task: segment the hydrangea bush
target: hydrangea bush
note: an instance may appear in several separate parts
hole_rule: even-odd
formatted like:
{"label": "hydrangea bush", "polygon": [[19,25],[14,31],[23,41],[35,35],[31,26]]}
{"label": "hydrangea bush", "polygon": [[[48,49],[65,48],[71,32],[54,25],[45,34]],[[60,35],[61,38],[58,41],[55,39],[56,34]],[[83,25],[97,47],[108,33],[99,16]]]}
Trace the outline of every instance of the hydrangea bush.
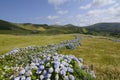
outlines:
{"label": "hydrangea bush", "polygon": [[79,38],[76,38],[76,39],[64,41],[58,44],[53,44],[46,46],[31,46],[24,48],[19,48],[14,49],[11,51],[5,54],[0,56],[0,80],[94,80],[96,76],[95,75],[93,70],[89,70],[89,68],[84,65],[83,64],[83,60],[82,58],[78,58],[73,55],[67,55],[59,54],[56,52],[60,49],[65,49],[63,48],[70,49],[74,49],[78,46],[80,46]]}

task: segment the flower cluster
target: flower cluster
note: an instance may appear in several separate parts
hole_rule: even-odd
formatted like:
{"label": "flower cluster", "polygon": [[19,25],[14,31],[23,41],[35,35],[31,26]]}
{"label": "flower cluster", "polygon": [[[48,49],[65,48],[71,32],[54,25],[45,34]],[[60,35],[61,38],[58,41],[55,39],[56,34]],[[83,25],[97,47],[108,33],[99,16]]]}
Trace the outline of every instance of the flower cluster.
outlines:
{"label": "flower cluster", "polygon": [[115,39],[117,40],[111,40],[115,42],[120,42],[120,39]]}
{"label": "flower cluster", "polygon": [[[35,59],[31,61],[30,64],[26,65],[23,69],[23,67],[13,67],[13,70],[16,72],[13,76],[12,74],[12,79],[15,80],[75,80],[77,76],[74,75],[74,67],[75,65],[73,64],[77,64],[79,66],[79,70],[80,69],[86,72],[87,73],[85,70],[83,70],[84,65],[83,64],[83,59],[81,58],[76,58],[75,56],[71,55],[64,55],[56,53],[52,54],[42,54],[38,56],[30,56]],[[90,71],[89,74],[93,76],[94,78],[95,76],[95,75],[93,71]]]}
{"label": "flower cluster", "polygon": [[[81,45],[79,41],[80,40],[78,37],[72,40],[67,40],[62,42],[58,44],[52,44],[45,46],[31,46],[23,48],[16,48],[9,52],[5,54],[0,56],[0,80],[4,80],[2,79],[9,80],[9,79],[16,80],[68,80],[83,79],[88,76],[88,77],[92,78],[95,77],[94,71],[92,70],[88,70],[83,64],[83,59],[81,58],[76,58],[75,56],[71,55],[65,55],[59,54],[56,52],[60,49],[65,49],[63,48],[70,49],[75,49],[76,47]],[[85,73],[87,74],[84,74]]]}
{"label": "flower cluster", "polygon": [[79,38],[76,39],[71,40],[67,40],[65,41],[58,43],[60,44],[53,44],[42,46],[30,46],[23,48],[16,48],[7,53],[4,54],[0,56],[0,59],[5,58],[5,56],[13,56],[17,54],[20,55],[18,54],[25,53],[26,56],[26,53],[31,52],[33,54],[37,52],[39,52],[48,53],[53,52],[62,48],[73,49],[77,48],[76,47],[81,45],[80,41],[79,43]]}

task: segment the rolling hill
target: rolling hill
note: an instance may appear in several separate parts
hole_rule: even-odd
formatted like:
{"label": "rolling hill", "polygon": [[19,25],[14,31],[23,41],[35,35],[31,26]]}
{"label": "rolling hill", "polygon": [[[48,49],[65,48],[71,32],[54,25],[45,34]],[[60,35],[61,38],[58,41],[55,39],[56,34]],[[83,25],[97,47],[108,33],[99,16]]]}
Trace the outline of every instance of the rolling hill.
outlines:
{"label": "rolling hill", "polygon": [[60,24],[59,27],[56,25],[52,25],[42,24],[38,24],[24,23],[18,24],[5,21],[1,20],[0,21],[0,34],[45,34],[49,35],[62,34],[76,33],[80,33],[81,32],[81,28],[78,27],[70,24],[62,26]]}
{"label": "rolling hill", "polygon": [[111,36],[113,36],[120,37],[120,23],[98,23],[93,25],[87,26],[86,27],[86,28],[88,32],[86,33],[91,34],[98,34],[108,36],[106,35]]}
{"label": "rolling hill", "polygon": [[24,28],[19,27],[19,26],[14,23],[9,22],[1,20],[0,21],[0,34],[21,34],[30,33],[30,30],[28,30]]}
{"label": "rolling hill", "polygon": [[18,24],[5,21],[1,20],[0,21],[0,34],[43,34],[48,35],[63,34],[78,33],[85,34],[100,35],[107,36],[111,36],[120,37],[120,23],[99,23],[87,26],[82,27],[71,25],[73,24],[61,25],[54,25],[40,24],[24,23]]}

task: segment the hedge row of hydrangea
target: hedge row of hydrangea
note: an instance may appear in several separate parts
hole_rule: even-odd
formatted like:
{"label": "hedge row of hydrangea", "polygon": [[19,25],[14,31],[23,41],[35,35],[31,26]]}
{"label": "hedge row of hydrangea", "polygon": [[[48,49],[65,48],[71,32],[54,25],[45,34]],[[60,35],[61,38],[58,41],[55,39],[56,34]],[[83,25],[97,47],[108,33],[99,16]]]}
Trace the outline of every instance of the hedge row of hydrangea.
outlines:
{"label": "hedge row of hydrangea", "polygon": [[78,58],[73,55],[68,55],[58,54],[58,50],[61,49],[65,49],[63,48],[70,49],[76,49],[76,47],[81,45],[79,38],[77,38],[72,40],[68,40],[58,43],[60,44],[53,44],[45,46],[31,46],[24,48],[18,48],[14,49],[11,51],[5,54],[0,56],[0,80],[94,80],[96,76],[95,75],[93,69],[89,69],[89,67],[83,64],[83,60],[82,58]]}

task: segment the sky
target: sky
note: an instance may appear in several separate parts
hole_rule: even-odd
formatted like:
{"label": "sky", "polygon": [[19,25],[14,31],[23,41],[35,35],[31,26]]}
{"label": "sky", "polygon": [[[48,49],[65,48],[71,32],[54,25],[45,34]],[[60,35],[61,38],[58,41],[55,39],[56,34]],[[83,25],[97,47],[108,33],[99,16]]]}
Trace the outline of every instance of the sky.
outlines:
{"label": "sky", "polygon": [[84,26],[91,25],[96,23],[107,22],[120,22],[120,0],[0,0],[0,19],[16,23],[27,23],[44,24],[50,24],[48,25],[56,24],[60,25],[71,24],[79,26]]}

